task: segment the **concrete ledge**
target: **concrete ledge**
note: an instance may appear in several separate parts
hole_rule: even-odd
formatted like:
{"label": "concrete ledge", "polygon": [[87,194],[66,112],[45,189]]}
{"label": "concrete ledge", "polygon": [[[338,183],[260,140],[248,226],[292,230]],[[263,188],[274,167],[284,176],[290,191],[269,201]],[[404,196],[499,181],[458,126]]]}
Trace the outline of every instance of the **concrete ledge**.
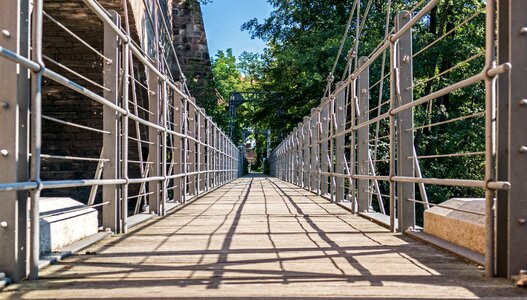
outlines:
{"label": "concrete ledge", "polygon": [[454,198],[441,203],[441,207],[437,206],[431,208],[425,211],[424,216],[424,232],[431,235],[470,250],[484,254],[486,250],[485,208],[485,199],[477,198]]}
{"label": "concrete ledge", "polygon": [[56,252],[72,243],[98,233],[98,212],[93,208],[88,207],[84,204],[71,198],[63,197],[43,197],[40,201],[40,255],[42,256],[52,252]]}
{"label": "concrete ledge", "polygon": [[484,255],[466,248],[457,245],[445,240],[436,237],[421,231],[406,231],[405,233],[409,236],[415,239],[443,250],[470,261],[480,265],[484,265],[485,260]]}
{"label": "concrete ledge", "polygon": [[73,243],[64,248],[45,256],[41,256],[39,264],[39,269],[44,268],[61,260],[67,257],[75,254],[79,252],[83,249],[88,247],[108,237],[113,233],[110,232],[100,232],[96,234],[83,239]]}

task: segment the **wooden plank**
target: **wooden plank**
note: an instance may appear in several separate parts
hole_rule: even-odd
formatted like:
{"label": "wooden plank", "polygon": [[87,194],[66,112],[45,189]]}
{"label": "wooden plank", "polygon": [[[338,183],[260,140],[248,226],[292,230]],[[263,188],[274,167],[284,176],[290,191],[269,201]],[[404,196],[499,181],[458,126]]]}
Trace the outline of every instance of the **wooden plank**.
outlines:
{"label": "wooden plank", "polygon": [[0,296],[31,298],[144,298],[199,297],[212,299],[229,298],[326,298],[330,297],[381,298],[465,298],[506,296],[527,297],[527,290],[515,288],[508,280],[484,278],[482,270],[455,257],[418,242],[404,235],[391,233],[387,229],[356,215],[308,191],[278,179],[252,174],[223,186],[176,212],[138,226],[128,234],[111,238],[86,250],[93,255],[76,255],[42,271],[41,281],[8,286]]}

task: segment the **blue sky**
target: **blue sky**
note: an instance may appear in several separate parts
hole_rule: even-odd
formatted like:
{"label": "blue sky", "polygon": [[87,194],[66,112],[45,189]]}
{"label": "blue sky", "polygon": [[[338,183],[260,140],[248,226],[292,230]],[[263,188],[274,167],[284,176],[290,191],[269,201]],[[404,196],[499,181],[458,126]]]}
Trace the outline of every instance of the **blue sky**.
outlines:
{"label": "blue sky", "polygon": [[203,17],[208,43],[210,56],[214,58],[218,50],[225,50],[232,47],[234,56],[238,56],[244,51],[262,53],[266,43],[258,39],[251,39],[249,32],[240,30],[241,25],[253,18],[257,18],[261,21],[265,18],[267,18],[272,10],[272,6],[265,0],[213,0],[213,2],[202,6]]}

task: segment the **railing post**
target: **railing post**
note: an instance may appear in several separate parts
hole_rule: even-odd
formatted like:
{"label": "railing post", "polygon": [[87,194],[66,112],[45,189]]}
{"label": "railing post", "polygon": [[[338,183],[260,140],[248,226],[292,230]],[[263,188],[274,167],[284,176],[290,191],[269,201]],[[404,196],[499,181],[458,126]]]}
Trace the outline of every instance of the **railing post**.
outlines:
{"label": "railing post", "polygon": [[350,126],[351,130],[349,145],[350,143],[350,150],[348,162],[349,166],[349,183],[350,185],[349,190],[351,205],[351,211],[354,213],[358,212],[357,203],[357,184],[358,180],[354,179],[353,176],[356,175],[357,169],[356,144],[356,138],[357,134],[355,128],[357,120],[357,109],[358,105],[357,88],[357,79],[352,79],[349,87],[350,91],[350,104],[351,122]]}
{"label": "railing post", "polygon": [[166,215],[166,203],[168,199],[168,192],[167,187],[168,183],[167,178],[167,150],[168,136],[166,131],[169,128],[168,123],[168,93],[166,77],[163,81],[161,86],[162,90],[162,108],[161,110],[162,116],[160,125],[166,130],[161,132],[161,139],[162,143],[161,152],[161,173],[164,179],[161,180],[161,200],[160,215]]}
{"label": "railing post", "polygon": [[[335,102],[336,128],[334,132],[336,134],[340,134],[345,130],[347,109],[346,104],[346,92],[342,91],[336,98]],[[335,164],[335,168],[334,172],[337,174],[345,174],[345,161],[344,157],[345,149],[345,135],[343,134],[335,137],[335,151],[336,155]],[[344,178],[340,177],[336,177],[335,180],[336,185],[335,188],[335,201],[340,202],[344,201]],[[336,84],[338,89],[344,83],[340,82]]]}
{"label": "railing post", "polygon": [[310,181],[309,190],[313,192],[317,192],[316,183],[316,179],[318,175],[317,173],[318,169],[316,166],[317,160],[316,161],[317,144],[317,140],[316,135],[318,131],[317,128],[317,121],[316,108],[311,109],[310,128],[310,157],[311,155],[310,162]]}
{"label": "railing post", "polygon": [[126,179],[125,183],[121,185],[121,204],[120,208],[121,216],[121,232],[126,234],[128,227],[128,196],[129,186],[128,182],[129,176],[128,162],[129,160],[128,153],[129,145],[128,147],[129,131],[129,119],[128,114],[130,113],[129,106],[129,83],[128,79],[129,71],[129,45],[124,43],[123,50],[122,69],[123,73],[121,78],[122,82],[122,96],[121,107],[128,113],[125,115],[121,115],[121,147],[120,151],[121,159],[121,178]]}
{"label": "railing post", "polygon": [[[329,144],[328,137],[330,136],[329,131],[330,120],[329,115],[329,103],[322,106],[320,115],[321,125],[321,134],[320,138],[321,142],[320,161],[321,167],[321,172],[329,172],[329,161],[328,163],[329,147],[328,149]],[[321,189],[320,195],[324,196],[329,193],[328,186],[328,179],[331,178],[327,175],[323,174],[321,176],[320,191]],[[323,97],[322,102],[324,102],[328,99]]]}
{"label": "railing post", "polygon": [[303,188],[310,190],[310,177],[311,179],[310,170],[310,157],[311,159],[310,152],[310,120],[307,116],[303,118],[304,123],[303,132],[303,158],[302,156],[303,164]]}
{"label": "railing post", "polygon": [[[196,119],[197,115],[195,107],[191,104],[189,104],[188,111],[189,112],[188,119],[188,124],[189,137],[193,138],[188,140],[189,145],[187,153],[188,157],[187,162],[188,166],[187,169],[189,173],[193,173],[197,170],[196,165],[196,143],[194,140],[196,137]],[[191,196],[196,196],[196,183],[197,175],[189,175],[189,184],[188,191]],[[194,99],[191,99],[191,103],[195,101]]]}
{"label": "railing post", "polygon": [[511,62],[512,67],[508,74],[500,74],[498,94],[498,168],[497,175],[499,180],[508,180],[512,186],[508,192],[498,192],[497,199],[497,274],[504,277],[511,277],[519,274],[520,270],[527,270],[527,257],[525,253],[525,246],[527,242],[527,187],[527,175],[525,171],[527,167],[527,132],[525,128],[525,121],[527,117],[527,86],[525,82],[527,63],[527,35],[525,31],[527,24],[524,13],[527,9],[527,3],[523,1],[500,1],[498,21],[502,28],[498,27],[499,39],[499,63]]}
{"label": "railing post", "polygon": [[219,130],[218,132],[219,138],[219,159],[220,157],[219,166],[219,171],[220,185],[223,185],[225,182],[224,172],[225,168],[225,153],[224,155],[225,150],[224,145],[225,147],[225,142],[223,134],[223,131]]}
{"label": "railing post", "polygon": [[219,182],[218,166],[219,164],[219,153],[218,148],[219,150],[218,130],[217,126],[214,126],[213,132],[214,150],[214,156],[213,160],[214,164],[213,163],[214,170],[213,174],[214,186],[218,186]]}
{"label": "railing post", "polygon": [[213,169],[214,148],[213,131],[214,127],[211,119],[209,117],[207,120],[207,142],[208,146],[207,153],[207,182],[208,188],[209,190],[214,187],[213,180],[213,174],[211,173]]}
{"label": "railing post", "polygon": [[[0,58],[0,69],[2,73],[0,77],[0,89],[1,93],[0,104],[0,171],[0,183],[29,182],[29,170],[28,159],[29,147],[28,143],[29,125],[28,118],[30,83],[27,69],[4,58]],[[0,192],[2,200],[0,212],[0,271],[5,272],[8,277],[14,281],[20,281],[28,275],[26,265],[27,255],[28,191],[13,192]],[[0,45],[24,57],[29,57],[29,4],[27,0],[5,1],[0,12],[0,29],[4,34],[0,35]]]}
{"label": "railing post", "polygon": [[205,114],[204,109],[200,109],[197,114],[198,118],[198,142],[199,140],[198,147],[198,161],[197,168],[199,172],[198,177],[198,189],[197,187],[198,195],[202,191],[204,191],[205,183],[204,172],[203,174],[204,169],[205,153],[203,145],[204,145],[204,139],[205,135],[204,126],[205,128],[204,121],[204,116]]}
{"label": "railing post", "polygon": [[298,137],[298,156],[297,160],[298,164],[297,171],[298,176],[297,179],[297,185],[301,187],[303,186],[303,175],[304,161],[303,157],[304,155],[303,151],[304,137],[304,132],[303,134],[304,128],[304,124],[300,123],[299,122]]}
{"label": "railing post", "polygon": [[[403,34],[396,44],[396,65],[398,69],[398,77],[395,84],[397,84],[398,97],[395,101],[395,107],[413,102],[413,73],[412,50],[412,28]],[[401,112],[396,115],[397,143],[397,175],[411,177],[415,174],[413,158],[414,154],[413,115],[413,109],[409,109]],[[415,199],[415,183],[409,183],[397,182],[397,211],[399,230],[403,232],[408,229],[415,227],[415,203],[407,199]],[[410,21],[411,14],[405,11],[401,11],[395,18],[395,27],[397,31]]]}
{"label": "railing post", "polygon": [[295,147],[294,151],[295,159],[295,165],[294,172],[295,176],[294,181],[295,185],[300,185],[300,181],[301,175],[302,165],[300,159],[301,155],[300,150],[301,152],[301,135],[300,137],[302,125],[303,124],[299,123],[296,130],[294,137]]}
{"label": "railing post", "polygon": [[211,185],[210,184],[210,166],[211,150],[210,127],[211,121],[209,117],[205,117],[204,132],[204,136],[205,148],[204,146],[205,153],[205,157],[206,159],[204,163],[205,175],[205,181],[206,191],[210,190]]}
{"label": "railing post", "polygon": [[[357,90],[358,96],[358,104],[359,110],[357,113],[358,118],[357,125],[359,126],[369,120],[369,67],[367,67],[360,75],[359,73]],[[357,130],[357,175],[369,175],[369,125],[365,125]],[[358,212],[364,212],[369,210],[369,195],[368,191],[370,184],[368,179],[358,179],[357,184]],[[359,68],[368,61],[368,57],[361,57],[359,60]]]}
{"label": "railing post", "polygon": [[315,118],[316,121],[315,126],[314,140],[315,148],[314,154],[315,158],[315,190],[314,192],[321,196],[321,174],[320,176],[321,168],[321,146],[320,142],[321,134],[321,122],[320,111],[321,113],[319,106],[316,109]]}
{"label": "railing post", "polygon": [[[502,181],[509,181],[509,176],[508,172],[509,122],[509,71],[499,75],[497,82],[497,151],[496,155],[497,167],[497,180]],[[500,277],[509,277],[508,250],[508,229],[509,225],[508,216],[509,205],[508,201],[509,191],[504,190],[496,192],[496,275]],[[498,65],[509,62],[509,47],[510,43],[509,34],[509,24],[510,20],[509,10],[510,0],[498,0],[497,35],[498,42],[497,53],[497,61]]]}
{"label": "railing post", "polygon": [[329,129],[327,135],[329,139],[328,159],[329,169],[329,194],[331,202],[335,202],[336,183],[336,179],[334,175],[336,169],[335,160],[335,138],[334,136],[337,129],[335,125],[336,120],[335,109],[335,95],[331,94],[329,97],[330,101],[328,105],[328,113]]}
{"label": "railing post", "polygon": [[[147,70],[148,88],[152,91],[148,96],[150,114],[149,115],[149,121],[157,125],[160,125],[160,108],[161,96],[160,79],[157,74],[150,69]],[[153,177],[161,176],[161,132],[155,128],[149,127],[148,131],[149,141],[149,159],[152,163],[150,169],[150,176]],[[158,180],[148,182],[149,192],[153,193],[149,197],[149,209],[150,213],[160,214],[161,195],[160,191],[161,185],[159,180]]]}
{"label": "railing post", "polygon": [[[119,122],[119,115],[115,110],[103,105],[103,129],[111,133],[103,135],[103,158],[109,161],[105,164],[103,172],[103,179],[114,179],[119,178],[120,163],[119,146],[120,133]],[[110,61],[103,64],[103,78],[104,86],[109,90],[105,90],[103,94],[104,98],[116,105],[119,105],[119,88],[120,52],[119,39],[111,27],[105,24],[104,29],[104,54]],[[119,193],[118,185],[103,185],[103,200],[110,202],[103,207],[103,227],[108,228],[116,233],[120,233],[122,230],[120,222]],[[117,26],[120,26],[120,17],[118,13],[114,11],[110,11],[111,18]]]}
{"label": "railing post", "polygon": [[[173,111],[174,121],[174,131],[181,134],[184,134],[184,114],[185,110],[183,106],[183,99],[181,95],[176,91],[174,94]],[[182,174],[184,171],[183,158],[184,152],[183,146],[184,138],[179,136],[174,136],[174,143],[172,151],[173,158],[174,164],[174,174]],[[173,198],[175,203],[181,202],[184,199],[182,193],[184,189],[183,186],[185,181],[185,177],[178,177],[173,180],[174,187],[173,190]],[[179,91],[183,91],[183,86],[180,82],[176,82],[176,87]]]}

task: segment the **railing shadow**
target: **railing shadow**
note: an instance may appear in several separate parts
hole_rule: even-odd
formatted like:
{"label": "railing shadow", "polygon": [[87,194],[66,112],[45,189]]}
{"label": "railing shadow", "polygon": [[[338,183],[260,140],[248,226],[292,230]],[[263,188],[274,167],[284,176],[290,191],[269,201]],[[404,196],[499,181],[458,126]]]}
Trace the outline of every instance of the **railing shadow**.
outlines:
{"label": "railing shadow", "polygon": [[[383,228],[372,225],[367,228],[378,228],[369,232],[353,221],[366,222],[366,220],[349,218],[344,210],[312,194],[299,187],[259,174],[250,175],[216,191],[218,197],[200,211],[189,214],[190,220],[206,220],[205,211],[214,216],[214,207],[229,190],[239,198],[232,202],[232,207],[223,217],[217,225],[206,228],[204,232],[194,235],[207,241],[204,249],[180,249],[176,243],[168,248],[157,246],[154,251],[126,251],[118,245],[128,242],[123,239],[99,247],[93,256],[85,255],[61,262],[55,272],[50,272],[39,281],[20,286],[16,297],[40,288],[55,293],[79,290],[120,290],[115,299],[125,299],[128,292],[137,287],[145,291],[154,289],[160,292],[146,297],[163,298],[162,291],[178,288],[186,295],[203,295],[193,299],[223,299],[219,296],[207,296],[225,286],[238,286],[243,291],[254,289],[260,291],[285,286],[289,287],[312,285],[347,288],[350,283],[361,283],[360,287],[393,289],[393,284],[407,286],[422,286],[428,288],[465,290],[474,297],[527,296],[524,292],[482,277],[482,272],[471,266],[461,267],[464,263],[456,258],[442,254],[431,248],[400,236],[395,236]],[[396,253],[406,267],[412,263],[414,272],[390,272],[380,273],[362,262],[362,258],[380,257]],[[188,221],[175,228],[172,233],[157,233],[165,247],[169,245],[169,238],[190,225]],[[334,238],[346,233],[350,238],[359,237],[367,242],[355,245],[347,243],[343,245]],[[241,230],[245,224],[253,224],[250,215],[256,211],[263,225],[247,232]],[[232,241],[243,236],[254,238],[253,247],[239,246]],[[325,259],[333,271],[317,269],[311,262]],[[155,229],[156,222],[137,231],[139,239]],[[280,218],[286,218],[290,228],[278,228],[274,221],[278,214]],[[214,248],[211,244],[211,238],[224,235],[221,246]],[[298,299],[290,296],[275,297],[271,295],[257,299]],[[174,263],[172,259],[184,256],[192,260]],[[337,299],[328,294],[328,297],[301,297],[305,299]],[[306,243],[296,245],[293,237],[302,237]],[[429,256],[418,255],[420,251],[428,251],[433,254]],[[454,269],[440,266],[445,263],[456,265]],[[252,299],[234,295],[228,299]],[[263,264],[275,264],[274,268],[264,268]],[[303,264],[300,270],[289,264]],[[339,225],[332,231],[327,224]],[[227,225],[225,233],[219,231]],[[291,235],[291,241],[283,241]],[[392,239],[390,244],[385,242],[388,238]],[[400,238],[403,243],[394,243]],[[278,211],[278,205],[285,208]]]}

